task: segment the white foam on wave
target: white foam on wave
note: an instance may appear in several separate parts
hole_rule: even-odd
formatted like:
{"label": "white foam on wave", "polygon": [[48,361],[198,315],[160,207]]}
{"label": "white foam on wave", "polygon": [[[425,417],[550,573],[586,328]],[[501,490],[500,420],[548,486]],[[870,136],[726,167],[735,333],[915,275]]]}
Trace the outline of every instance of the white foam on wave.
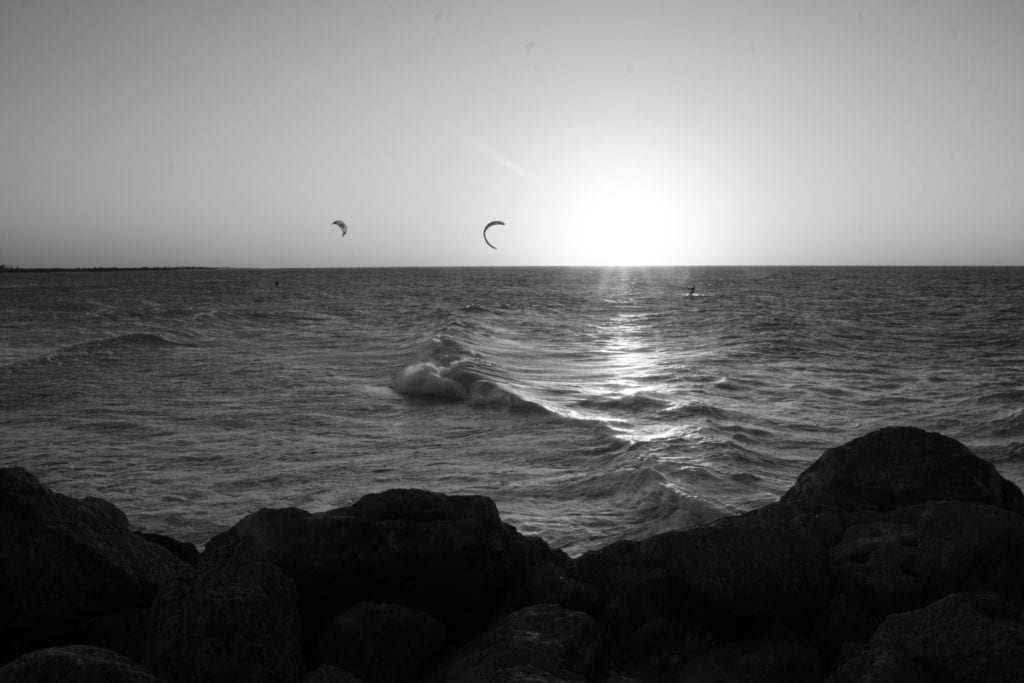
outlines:
{"label": "white foam on wave", "polygon": [[395,391],[402,394],[443,398],[464,399],[469,395],[465,386],[445,374],[447,369],[443,369],[432,361],[422,361],[405,366],[399,370],[395,377],[392,385]]}

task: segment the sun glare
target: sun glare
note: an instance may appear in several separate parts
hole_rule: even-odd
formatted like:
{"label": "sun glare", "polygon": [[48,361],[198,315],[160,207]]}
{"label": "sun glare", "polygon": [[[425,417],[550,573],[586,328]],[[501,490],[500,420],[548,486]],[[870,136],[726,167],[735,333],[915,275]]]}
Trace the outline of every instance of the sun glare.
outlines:
{"label": "sun glare", "polygon": [[671,189],[664,180],[630,171],[617,170],[613,172],[594,173],[573,192],[569,228],[578,251],[574,257],[580,265],[630,266],[676,264],[684,257],[679,252],[680,234],[686,228]]}

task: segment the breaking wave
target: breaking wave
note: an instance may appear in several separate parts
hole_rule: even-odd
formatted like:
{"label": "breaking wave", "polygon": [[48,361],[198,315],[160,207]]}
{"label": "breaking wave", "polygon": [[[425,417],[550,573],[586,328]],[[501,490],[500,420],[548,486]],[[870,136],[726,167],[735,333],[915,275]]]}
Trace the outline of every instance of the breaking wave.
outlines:
{"label": "breaking wave", "polygon": [[[395,373],[390,386],[395,392],[408,396],[431,400],[465,402],[471,406],[510,410],[547,411],[543,406],[522,396],[503,382],[500,376],[502,373],[470,348],[450,335],[443,332],[432,337],[415,352],[412,358]],[[471,324],[451,316],[444,316],[444,327],[465,333]]]}

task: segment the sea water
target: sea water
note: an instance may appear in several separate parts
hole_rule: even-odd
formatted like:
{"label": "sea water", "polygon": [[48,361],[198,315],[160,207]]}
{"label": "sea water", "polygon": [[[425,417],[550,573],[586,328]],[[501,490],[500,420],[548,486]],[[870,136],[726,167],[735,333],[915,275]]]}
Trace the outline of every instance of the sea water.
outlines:
{"label": "sea water", "polygon": [[942,432],[963,442],[1019,485],[1024,479],[1024,268],[531,268],[254,270],[212,269],[0,273],[0,465],[21,465],[62,494],[104,497],[121,507],[134,525],[201,544],[259,507],[300,507],[314,512],[348,504],[363,494],[401,486],[494,498],[505,521],[574,555],[619,539],[697,524],[776,500],[823,450],[885,425],[911,425]]}

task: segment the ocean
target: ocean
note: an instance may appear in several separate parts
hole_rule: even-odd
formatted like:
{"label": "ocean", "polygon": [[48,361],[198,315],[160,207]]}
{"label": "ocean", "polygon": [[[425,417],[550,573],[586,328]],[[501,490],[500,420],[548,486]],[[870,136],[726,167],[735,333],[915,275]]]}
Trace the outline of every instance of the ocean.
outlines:
{"label": "ocean", "polygon": [[823,451],[882,426],[910,425],[941,432],[961,441],[1019,485],[1024,484],[1024,268],[681,267],[677,268],[450,268],[279,270],[191,269],[0,273],[0,466],[23,465],[59,493],[107,498],[125,511],[133,525],[199,544],[261,507],[299,507],[313,512],[347,505],[363,494],[401,486],[491,496],[505,521],[574,555],[619,540],[701,523],[776,500]]}

